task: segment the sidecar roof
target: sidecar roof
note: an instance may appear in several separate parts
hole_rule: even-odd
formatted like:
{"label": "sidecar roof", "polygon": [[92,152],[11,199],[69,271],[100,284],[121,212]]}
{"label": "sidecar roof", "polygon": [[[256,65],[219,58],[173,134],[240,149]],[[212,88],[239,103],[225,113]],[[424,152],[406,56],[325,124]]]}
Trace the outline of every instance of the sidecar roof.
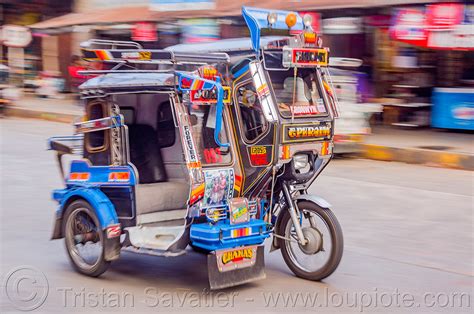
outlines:
{"label": "sidecar roof", "polygon": [[[229,53],[241,51],[253,51],[251,40],[248,36],[243,38],[235,38],[219,40],[211,42],[204,43],[188,44],[180,44],[171,46],[164,49],[168,51],[179,52],[224,52]],[[268,44],[278,41],[282,40],[286,40],[290,37],[284,36],[266,36],[261,38],[261,45],[264,49]]]}
{"label": "sidecar roof", "polygon": [[119,89],[134,88],[139,89],[164,87],[165,88],[174,88],[175,84],[174,73],[135,73],[111,73],[100,75],[90,79],[78,87],[82,91],[97,89]]}

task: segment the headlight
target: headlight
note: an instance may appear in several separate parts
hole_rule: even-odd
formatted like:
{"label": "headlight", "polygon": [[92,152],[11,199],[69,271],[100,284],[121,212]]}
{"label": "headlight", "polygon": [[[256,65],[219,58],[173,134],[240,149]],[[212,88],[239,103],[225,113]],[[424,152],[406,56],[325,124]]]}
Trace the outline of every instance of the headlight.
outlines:
{"label": "headlight", "polygon": [[293,157],[294,167],[296,170],[300,170],[305,168],[308,164],[308,155],[304,154],[299,154],[301,155],[296,155]]}

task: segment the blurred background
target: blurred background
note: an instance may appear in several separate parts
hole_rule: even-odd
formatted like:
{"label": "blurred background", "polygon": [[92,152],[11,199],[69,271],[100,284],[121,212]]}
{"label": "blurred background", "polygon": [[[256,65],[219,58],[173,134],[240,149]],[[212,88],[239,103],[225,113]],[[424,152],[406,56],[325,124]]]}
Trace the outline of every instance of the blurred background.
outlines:
{"label": "blurred background", "polygon": [[77,111],[74,91],[87,78],[77,73],[85,67],[100,68],[100,64],[84,64],[80,58],[79,43],[91,38],[138,41],[146,48],[157,49],[183,43],[199,43],[248,36],[248,31],[241,14],[241,6],[245,5],[276,9],[289,9],[313,15],[313,28],[322,37],[324,45],[330,47],[334,62],[333,77],[343,115],[337,124],[336,137],[338,152],[360,152],[360,143],[368,142],[378,144],[378,138],[372,137],[368,140],[367,135],[379,133],[384,141],[392,140],[396,144],[400,137],[412,139],[418,136],[415,130],[421,130],[420,136],[433,138],[433,143],[425,146],[429,149],[448,150],[450,146],[442,138],[446,135],[426,134],[427,128],[472,131],[474,127],[474,107],[472,94],[474,85],[474,5],[462,1],[384,0],[294,0],[282,1],[262,0],[258,1],[220,0],[29,0],[23,1],[1,0],[0,19],[2,24],[0,58],[1,101],[2,111],[9,106],[30,107],[47,111]]}
{"label": "blurred background", "polygon": [[[167,292],[188,289],[201,292],[208,288],[204,262],[198,255],[179,258],[178,262],[152,257],[138,257],[125,253],[109,272],[99,280],[77,275],[68,264],[62,241],[50,241],[53,212],[57,205],[50,200],[51,190],[62,185],[52,152],[46,150],[46,139],[52,136],[72,134],[71,122],[84,112],[76,88],[88,78],[78,73],[85,68],[101,69],[101,64],[86,63],[81,59],[79,45],[90,38],[135,41],[150,50],[186,43],[200,43],[248,36],[249,32],[241,15],[242,5],[275,9],[292,10],[313,15],[313,28],[330,49],[332,78],[338,97],[341,116],[335,123],[335,151],[345,157],[349,153],[363,158],[336,158],[311,187],[310,193],[320,195],[331,203],[344,231],[345,252],[340,268],[323,283],[306,281],[294,277],[278,254],[268,255],[266,282],[238,288],[237,305],[252,312],[267,311],[268,307],[259,294],[263,291],[366,292],[381,291],[391,293],[396,290],[413,294],[420,302],[425,293],[469,293],[469,306],[461,308],[447,307],[410,308],[414,312],[472,312],[474,290],[473,248],[474,92],[474,2],[466,1],[379,0],[13,0],[0,0],[0,147],[0,268],[3,274],[20,265],[32,265],[46,274],[50,285],[49,297],[41,311],[64,312],[67,305],[57,287],[72,287],[76,293],[87,291],[125,291],[141,297],[144,287],[156,287]],[[346,305],[333,307],[333,312],[363,312]],[[0,312],[11,310],[13,305],[5,298],[0,298]],[[379,308],[372,312],[401,312],[403,308]],[[137,301],[138,312],[154,310]],[[102,308],[82,306],[82,311],[95,312]]]}

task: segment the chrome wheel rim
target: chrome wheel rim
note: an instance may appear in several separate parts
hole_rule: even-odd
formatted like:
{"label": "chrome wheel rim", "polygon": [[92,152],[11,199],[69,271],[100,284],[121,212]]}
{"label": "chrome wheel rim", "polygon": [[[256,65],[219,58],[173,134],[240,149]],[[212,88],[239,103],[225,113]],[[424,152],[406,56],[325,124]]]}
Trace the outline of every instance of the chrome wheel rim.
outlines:
{"label": "chrome wheel rim", "polygon": [[[306,240],[311,242],[303,246],[299,243],[293,223],[292,219],[289,219],[285,227],[285,236],[291,239],[291,241],[286,241],[285,248],[293,264],[305,272],[316,272],[322,270],[327,264],[330,258],[333,248],[332,241],[333,239],[328,225],[326,222],[318,213],[300,208],[300,221]],[[311,241],[321,241],[317,243]]]}
{"label": "chrome wheel rim", "polygon": [[103,251],[103,236],[99,226],[93,218],[89,214],[86,208],[76,208],[68,217],[66,223],[66,235],[67,247],[71,257],[75,264],[82,269],[87,270],[93,269],[95,267],[99,264]]}

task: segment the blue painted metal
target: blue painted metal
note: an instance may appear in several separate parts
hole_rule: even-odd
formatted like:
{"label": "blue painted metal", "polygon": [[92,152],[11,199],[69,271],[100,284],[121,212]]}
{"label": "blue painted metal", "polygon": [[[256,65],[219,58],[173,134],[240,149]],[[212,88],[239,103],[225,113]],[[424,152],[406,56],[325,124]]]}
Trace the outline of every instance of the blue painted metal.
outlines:
{"label": "blue painted metal", "polygon": [[438,128],[455,129],[470,130],[474,130],[474,88],[435,88],[433,94],[433,105],[431,115],[431,126]]}
{"label": "blue painted metal", "polygon": [[[178,88],[181,92],[186,91],[196,90],[197,88],[195,82],[199,81],[204,83],[200,89],[207,90],[211,90],[215,88],[217,91],[216,116],[216,121],[214,133],[214,139],[217,145],[221,147],[228,147],[231,145],[228,143],[221,143],[219,139],[219,135],[222,127],[223,111],[224,90],[220,82],[220,77],[216,78],[216,81],[209,80],[201,78],[201,77],[181,72],[177,72],[178,80]],[[183,86],[183,82],[186,82],[187,86]]]}
{"label": "blue painted metal", "polygon": [[217,77],[216,80],[217,97],[216,110],[216,121],[214,133],[214,139],[217,144],[221,147],[228,147],[231,145],[228,143],[221,143],[219,139],[219,135],[222,127],[223,113],[224,103],[223,105],[224,94],[224,90],[221,84],[220,83],[220,77]]}
{"label": "blue painted metal", "polygon": [[53,191],[53,197],[60,205],[56,213],[56,218],[62,218],[65,210],[65,206],[71,198],[80,198],[86,200],[96,212],[101,228],[104,229],[111,225],[119,223],[119,220],[113,205],[107,196],[97,187],[79,187],[75,188],[69,188]]}
{"label": "blue painted metal", "polygon": [[[289,29],[285,21],[286,17],[289,13],[295,14],[297,18],[296,24],[290,30],[304,30],[304,25],[303,21],[301,17],[298,13],[293,11],[273,10],[266,9],[254,8],[243,6],[242,11],[243,16],[248,26],[250,33],[251,38],[252,46],[255,52],[259,55],[260,50],[260,46],[261,28],[270,28],[274,29],[283,30]],[[271,13],[276,13],[277,17],[277,21],[273,24],[269,26],[268,19],[268,15]]]}
{"label": "blue painted metal", "polygon": [[246,72],[249,70],[249,66],[247,65],[243,67],[239,70],[233,74],[234,79],[235,79],[241,76]]}
{"label": "blue painted metal", "polygon": [[[228,223],[228,220],[218,222],[213,224],[209,223],[195,224],[191,226],[190,235],[192,244],[201,248],[212,251],[226,248],[230,248],[240,246],[261,244],[270,235],[270,231],[267,227],[267,225],[263,220],[257,219],[252,219],[247,223],[232,225]],[[251,228],[251,235],[234,238],[232,236],[232,230],[241,229],[244,228]]]}
{"label": "blue painted metal", "polygon": [[[70,171],[72,173],[90,173],[89,180],[85,181],[70,180],[70,177],[66,178],[66,184],[68,187],[77,186],[91,187],[98,186],[132,186],[137,184],[137,180],[136,175],[133,169],[130,165],[122,166],[91,166],[87,161],[83,160],[75,160],[71,162]],[[127,181],[117,181],[109,180],[109,174],[113,172],[128,172],[130,179]]]}

